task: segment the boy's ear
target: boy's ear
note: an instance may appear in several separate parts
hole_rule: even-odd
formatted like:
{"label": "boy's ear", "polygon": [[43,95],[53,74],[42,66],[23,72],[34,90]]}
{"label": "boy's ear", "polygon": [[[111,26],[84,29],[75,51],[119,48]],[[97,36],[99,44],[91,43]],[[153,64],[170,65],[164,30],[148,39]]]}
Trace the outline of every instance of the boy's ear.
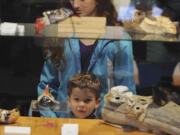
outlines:
{"label": "boy's ear", "polygon": [[99,97],[96,101],[95,109],[97,109],[99,107],[101,100]]}
{"label": "boy's ear", "polygon": [[69,107],[71,107],[70,97],[68,96],[67,100],[68,106]]}

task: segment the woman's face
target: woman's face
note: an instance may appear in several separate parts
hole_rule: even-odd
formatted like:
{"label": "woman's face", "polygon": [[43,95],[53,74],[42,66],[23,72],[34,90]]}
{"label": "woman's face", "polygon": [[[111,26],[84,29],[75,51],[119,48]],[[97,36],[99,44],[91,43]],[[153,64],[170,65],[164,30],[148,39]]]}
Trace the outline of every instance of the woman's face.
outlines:
{"label": "woman's face", "polygon": [[70,2],[75,11],[77,15],[82,16],[96,16],[96,4],[97,6],[96,0],[70,0]]}

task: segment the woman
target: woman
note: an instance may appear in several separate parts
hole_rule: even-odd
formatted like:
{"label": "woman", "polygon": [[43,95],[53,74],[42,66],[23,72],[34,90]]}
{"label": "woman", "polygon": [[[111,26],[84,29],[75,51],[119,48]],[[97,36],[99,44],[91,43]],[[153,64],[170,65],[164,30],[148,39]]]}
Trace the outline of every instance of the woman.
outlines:
{"label": "woman", "polygon": [[[63,56],[62,51],[58,51],[57,47],[49,49],[47,47],[45,53],[48,54],[47,60],[45,61],[43,69],[41,76],[41,80],[38,86],[38,94],[40,94],[44,91],[46,84],[49,84],[51,88],[50,90],[56,100],[61,101],[66,101],[67,97],[67,84],[68,80],[76,74],[82,72],[91,72],[100,78],[103,86],[103,89],[100,96],[102,100],[99,108],[97,111],[97,115],[100,119],[101,115],[101,109],[104,103],[103,96],[107,93],[109,88],[115,85],[124,85],[128,87],[134,93],[136,93],[135,88],[134,77],[133,64],[132,43],[129,41],[98,40],[79,39],[68,39],[64,41]],[[65,3],[66,6],[74,11],[76,15],[81,16],[99,16],[107,18],[107,25],[121,25],[116,21],[117,17],[117,13],[111,1],[112,0],[70,0],[70,3]],[[56,112],[41,112],[42,116],[49,117],[65,117],[65,114]],[[55,39],[54,46],[58,44]],[[50,43],[53,44],[53,42]],[[62,50],[62,48],[59,49]]]}

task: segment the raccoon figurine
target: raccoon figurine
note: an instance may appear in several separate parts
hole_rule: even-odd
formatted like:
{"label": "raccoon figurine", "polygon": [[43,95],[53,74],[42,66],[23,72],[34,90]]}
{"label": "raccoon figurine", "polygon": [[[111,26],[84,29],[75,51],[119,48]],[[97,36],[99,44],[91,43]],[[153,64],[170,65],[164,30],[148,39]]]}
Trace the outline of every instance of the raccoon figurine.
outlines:
{"label": "raccoon figurine", "polygon": [[15,109],[9,110],[4,109],[0,109],[0,123],[7,123],[8,124],[16,122],[16,121],[19,117],[20,116],[20,112],[16,107]]}
{"label": "raccoon figurine", "polygon": [[160,106],[162,106],[166,104],[171,101],[175,102],[176,104],[180,105],[180,87],[176,86],[173,85],[172,82],[171,78],[162,78],[160,82],[154,87],[152,89],[153,97],[154,103]]}

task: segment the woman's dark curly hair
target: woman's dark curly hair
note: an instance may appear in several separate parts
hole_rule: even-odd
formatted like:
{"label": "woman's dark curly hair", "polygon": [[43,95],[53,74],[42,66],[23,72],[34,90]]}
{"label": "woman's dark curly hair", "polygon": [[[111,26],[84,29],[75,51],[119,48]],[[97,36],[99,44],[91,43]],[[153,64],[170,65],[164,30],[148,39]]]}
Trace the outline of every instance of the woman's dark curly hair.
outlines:
{"label": "woman's dark curly hair", "polygon": [[66,62],[65,60],[64,53],[64,39],[56,38],[46,38],[43,42],[43,55],[45,60],[46,60],[50,59],[55,67],[56,69],[61,71],[64,70]]}
{"label": "woman's dark curly hair", "polygon": [[117,17],[118,15],[116,10],[113,4],[113,0],[96,0],[97,4],[97,12],[98,16],[103,16],[107,18],[107,25],[116,26],[116,25],[120,25],[118,21],[117,22]]}

